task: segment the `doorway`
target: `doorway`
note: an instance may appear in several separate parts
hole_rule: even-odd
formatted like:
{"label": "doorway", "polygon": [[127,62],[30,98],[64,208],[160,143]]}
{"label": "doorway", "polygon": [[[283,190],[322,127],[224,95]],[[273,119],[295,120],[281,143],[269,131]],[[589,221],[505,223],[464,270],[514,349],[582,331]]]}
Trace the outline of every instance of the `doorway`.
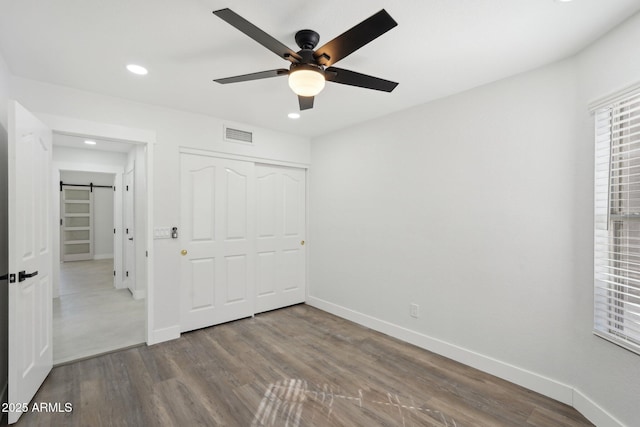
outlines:
{"label": "doorway", "polygon": [[[146,217],[136,218],[134,206],[135,198],[129,197],[135,187],[146,188],[145,174],[136,174],[134,165],[144,169],[145,151],[143,146],[123,141],[114,141],[102,138],[63,134],[53,131],[53,162],[54,180],[61,182],[53,199],[59,203],[60,227],[55,240],[59,240],[59,256],[55,258],[53,301],[53,363],[60,364],[140,344],[146,342],[146,322],[145,279],[136,280],[135,265],[139,263],[139,252],[130,248],[136,231],[146,229]],[[94,142],[88,147],[85,141]]]}

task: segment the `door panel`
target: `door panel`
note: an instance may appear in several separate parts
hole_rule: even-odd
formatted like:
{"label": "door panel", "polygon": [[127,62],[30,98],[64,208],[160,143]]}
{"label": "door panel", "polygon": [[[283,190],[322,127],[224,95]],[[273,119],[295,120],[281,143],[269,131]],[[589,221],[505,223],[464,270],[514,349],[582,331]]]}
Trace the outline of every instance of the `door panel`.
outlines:
{"label": "door panel", "polygon": [[187,252],[182,256],[181,277],[181,328],[183,332],[254,315],[254,275],[253,271],[254,255],[254,168],[253,163],[187,154],[181,154],[181,237],[182,249]]}
{"label": "door panel", "polygon": [[[52,239],[51,218],[52,197],[50,189],[51,169],[51,131],[18,103],[10,102],[9,109],[8,179],[9,183],[9,271],[14,274],[23,271],[29,276],[9,284],[9,396],[9,403],[26,403],[30,401],[52,368],[52,289],[51,276],[52,258],[51,243]],[[11,411],[8,415],[9,423],[15,423],[22,414]]]}
{"label": "door panel", "polygon": [[257,253],[257,286],[256,313],[304,302],[306,294],[306,254],[304,245],[306,224],[306,191],[305,170],[301,169],[266,165],[256,165],[257,233],[256,243]]}
{"label": "door panel", "polygon": [[226,266],[226,276],[227,280],[226,287],[226,294],[223,296],[225,304],[242,302],[246,301],[247,295],[247,274],[248,268],[246,255],[225,256]]}
{"label": "door panel", "polygon": [[262,252],[257,254],[257,296],[263,296],[270,295],[276,292],[276,251],[270,251],[268,252]]}
{"label": "door panel", "polygon": [[247,175],[242,175],[235,170],[230,168],[224,168],[225,178],[223,183],[226,199],[221,201],[226,207],[226,213],[225,218],[227,226],[225,238],[229,240],[234,239],[239,239],[244,240],[248,238],[247,233],[247,214],[248,207],[247,190],[248,188]]}
{"label": "door panel", "polygon": [[215,258],[209,258],[205,259],[195,259],[191,261],[192,277],[191,281],[192,285],[190,300],[191,307],[196,310],[211,307],[211,308],[215,307],[215,293],[211,284],[215,282]]}

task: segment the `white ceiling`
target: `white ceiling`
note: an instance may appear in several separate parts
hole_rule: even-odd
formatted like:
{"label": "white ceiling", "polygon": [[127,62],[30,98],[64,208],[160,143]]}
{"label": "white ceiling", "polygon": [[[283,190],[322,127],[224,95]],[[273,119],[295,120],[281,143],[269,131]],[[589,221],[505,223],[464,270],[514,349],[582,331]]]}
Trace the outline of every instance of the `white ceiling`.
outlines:
{"label": "white ceiling", "polygon": [[[574,54],[640,9],[639,0],[576,0],[566,3],[550,0],[388,0],[355,1],[327,0],[314,2],[295,0],[264,1],[252,0],[46,0],[5,0],[0,2],[0,51],[14,75],[168,107],[207,114],[225,119],[307,136],[316,136],[538,67]],[[296,51],[295,32],[307,27],[320,33],[320,46],[384,7],[397,22],[398,26],[338,63],[337,66],[399,82],[399,86],[391,94],[331,83],[316,98],[314,109],[302,112],[302,117],[295,121],[287,118],[287,113],[298,110],[297,98],[288,87],[286,77],[225,85],[216,84],[212,79],[278,68],[288,68],[287,63],[211,13],[227,6]],[[149,75],[142,77],[133,75],[124,69],[127,63],[138,63],[149,68]]]}

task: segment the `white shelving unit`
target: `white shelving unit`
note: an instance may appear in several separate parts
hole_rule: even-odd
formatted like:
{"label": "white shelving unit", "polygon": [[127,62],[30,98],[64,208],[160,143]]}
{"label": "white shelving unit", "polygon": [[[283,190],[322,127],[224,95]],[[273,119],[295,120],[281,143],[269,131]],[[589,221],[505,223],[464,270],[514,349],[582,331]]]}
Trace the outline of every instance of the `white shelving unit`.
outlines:
{"label": "white shelving unit", "polygon": [[84,187],[64,186],[61,192],[61,250],[63,261],[69,261],[88,260],[93,259],[94,246],[93,239],[93,194],[90,188]]}

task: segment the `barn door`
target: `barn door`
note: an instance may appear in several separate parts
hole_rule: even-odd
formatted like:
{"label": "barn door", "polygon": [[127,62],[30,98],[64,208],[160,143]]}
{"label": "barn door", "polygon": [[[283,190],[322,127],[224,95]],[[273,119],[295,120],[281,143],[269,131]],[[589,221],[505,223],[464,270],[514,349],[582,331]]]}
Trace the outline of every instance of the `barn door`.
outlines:
{"label": "barn door", "polygon": [[306,293],[305,281],[306,277],[305,233],[306,227],[306,200],[305,170],[301,169],[266,165],[256,165],[257,215],[256,234],[256,288],[257,292],[256,313],[304,302]]}
{"label": "barn door", "polygon": [[93,193],[91,189],[86,187],[63,186],[60,195],[61,199],[60,203],[61,211],[61,252],[63,261],[70,261],[89,260],[93,259],[94,251],[94,247],[93,238],[94,234]]}
{"label": "barn door", "polygon": [[254,315],[254,268],[255,180],[253,163],[182,153],[181,158],[181,225],[180,229],[181,255],[181,328],[183,332]]}

